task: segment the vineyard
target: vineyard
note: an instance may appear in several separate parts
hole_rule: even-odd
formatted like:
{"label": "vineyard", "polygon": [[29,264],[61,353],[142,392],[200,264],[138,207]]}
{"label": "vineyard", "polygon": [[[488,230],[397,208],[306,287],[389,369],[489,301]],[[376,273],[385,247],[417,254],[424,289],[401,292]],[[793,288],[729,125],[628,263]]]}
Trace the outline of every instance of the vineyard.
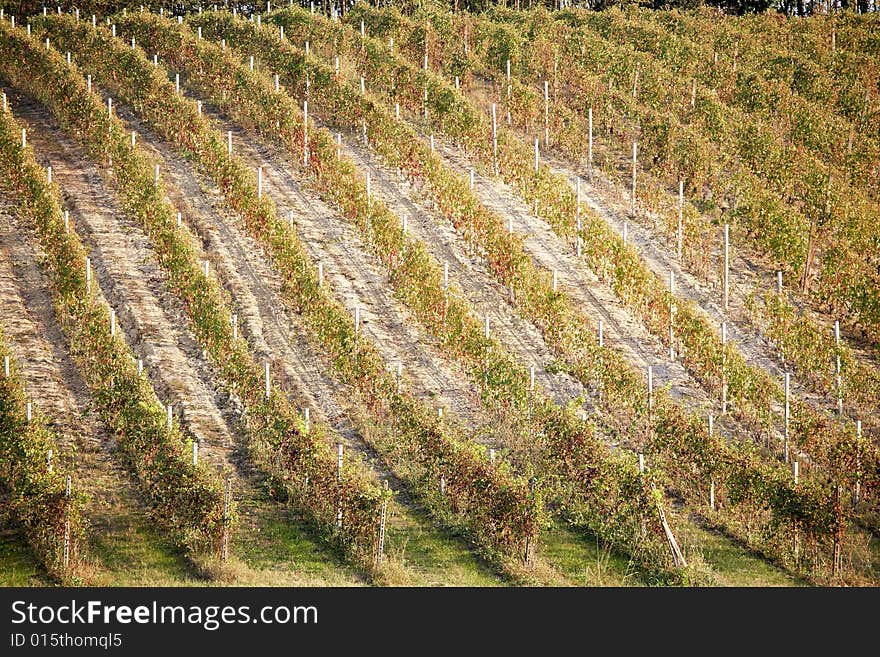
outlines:
{"label": "vineyard", "polygon": [[714,10],[490,8],[478,13],[425,3],[416,8],[272,2],[261,5],[129,7],[113,15],[94,15],[65,4],[28,16],[0,12],[0,467],[0,585],[507,586],[876,586],[880,581],[880,29],[877,14],[727,16]]}

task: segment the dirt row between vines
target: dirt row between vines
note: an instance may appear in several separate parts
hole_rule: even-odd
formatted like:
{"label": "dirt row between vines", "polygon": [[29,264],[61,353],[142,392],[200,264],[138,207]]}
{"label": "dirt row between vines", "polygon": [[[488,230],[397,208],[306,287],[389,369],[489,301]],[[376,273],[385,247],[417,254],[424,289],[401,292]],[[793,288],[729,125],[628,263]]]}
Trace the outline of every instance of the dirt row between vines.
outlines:
{"label": "dirt row between vines", "polygon": [[[63,190],[65,207],[70,211],[71,221],[89,251],[95,280],[116,312],[118,326],[135,353],[143,359],[145,371],[161,400],[170,402],[184,430],[200,443],[199,455],[210,467],[233,476],[233,493],[241,520],[232,547],[233,556],[239,540],[247,550],[265,549],[260,534],[290,524],[298,534],[292,541],[319,564],[329,563],[326,572],[311,574],[298,571],[292,556],[273,554],[264,567],[272,570],[272,576],[291,583],[358,583],[359,577],[336,564],[335,557],[313,541],[305,524],[280,504],[268,498],[263,474],[252,467],[237,428],[241,410],[234,397],[215,384],[216,374],[188,328],[187,319],[179,299],[171,293],[148,237],[137,223],[124,215],[107,181],[82,148],[75,144],[44,108],[25,96],[15,102],[16,114],[29,124],[29,140],[40,163],[53,166],[53,178]],[[252,582],[265,582],[265,572],[237,562],[235,577]],[[118,493],[127,499],[133,492],[122,489]]]}
{"label": "dirt row between vines", "polygon": [[112,558],[136,568],[135,558],[128,546],[138,541],[158,541],[151,528],[152,522],[133,477],[114,453],[115,439],[93,409],[88,389],[70,355],[68,340],[57,320],[52,302],[52,285],[39,263],[45,256],[38,244],[34,227],[18,214],[8,197],[8,190],[0,190],[0,322],[9,345],[15,353],[29,398],[59,435],[61,453],[52,456],[58,466],[70,469],[73,490],[86,493],[88,497],[84,511],[89,525],[87,531],[91,548],[83,573],[86,580],[97,585],[111,578],[102,559],[94,554],[99,551],[113,552]]}
{"label": "dirt row between vines", "polygon": [[[139,142],[159,164],[170,200],[180,210],[182,223],[192,230],[210,262],[209,270],[215,272],[232,299],[242,337],[247,339],[256,359],[269,361],[273,380],[282,386],[293,404],[302,411],[309,407],[311,419],[326,422],[347,448],[362,455],[377,477],[387,480],[396,496],[390,523],[404,543],[424,541],[440,544],[467,562],[467,545],[433,527],[404,484],[391,473],[381,458],[365,441],[360,432],[356,407],[350,398],[350,387],[336,380],[330,360],[309,337],[302,320],[290,310],[285,300],[284,282],[261,247],[247,232],[238,216],[226,208],[220,190],[167,142],[155,133],[125,105],[117,104],[117,113],[138,135]],[[282,207],[293,198],[296,218],[303,218],[302,210],[316,203],[293,178],[284,178],[288,171],[271,162],[266,153],[253,154],[264,168],[264,192]],[[443,574],[431,563],[410,559],[407,566],[415,569],[407,576],[435,583],[444,583]],[[250,139],[236,127],[229,126],[234,132],[234,148],[241,155],[243,141]],[[331,212],[328,208],[317,206],[322,214],[313,215],[312,222],[321,223]],[[395,551],[399,541],[391,535],[388,548]],[[204,111],[214,111],[205,102]],[[268,175],[271,169],[276,177]]]}

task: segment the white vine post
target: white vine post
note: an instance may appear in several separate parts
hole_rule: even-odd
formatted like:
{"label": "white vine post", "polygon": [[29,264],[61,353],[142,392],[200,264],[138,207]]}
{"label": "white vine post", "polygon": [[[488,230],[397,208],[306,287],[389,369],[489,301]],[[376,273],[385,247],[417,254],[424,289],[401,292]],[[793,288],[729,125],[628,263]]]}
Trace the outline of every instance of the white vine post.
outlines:
{"label": "white vine post", "polygon": [[632,158],[632,179],[631,202],[631,214],[634,218],[636,215],[636,186],[637,164],[637,142],[633,141]]}
{"label": "white vine post", "polygon": [[254,71],[254,57],[252,54],[249,58],[249,65],[250,71]]}
{"label": "white vine post", "polygon": [[625,218],[623,222],[622,237],[622,241],[625,246],[628,242],[628,222]]}
{"label": "white vine post", "polygon": [[233,340],[237,340],[238,338],[238,327],[237,314],[233,314],[232,317],[233,339]]}
{"label": "white vine post", "polygon": [[47,452],[47,457],[46,464],[48,473],[52,473],[54,469],[53,462],[53,450],[49,449]]}
{"label": "white vine post", "polygon": [[793,463],[793,475],[794,483],[796,486],[799,482],[799,463],[796,459]]}
{"label": "white vine post", "polygon": [[21,134],[21,146],[22,150],[25,150],[27,146],[27,140],[26,129],[22,127]]}
{"label": "white vine post", "polygon": [[509,126],[512,125],[511,114],[510,108],[512,87],[511,82],[511,68],[510,59],[506,59],[506,64],[507,90],[507,122]]}
{"label": "white vine post", "polygon": [[86,282],[87,294],[91,294],[91,282],[92,276],[91,265],[91,261],[88,256],[86,259]]}
{"label": "white vine post", "polygon": [[539,169],[539,139],[535,137],[534,144],[534,164],[535,172],[537,173]]}
{"label": "white vine post", "polygon": [[108,114],[108,118],[112,118],[112,98],[108,96],[107,102]]}
{"label": "white vine post", "polygon": [[224,494],[223,525],[221,540],[221,546],[220,559],[221,563],[225,563],[228,558],[229,528],[230,520],[231,486],[231,476],[227,475],[225,479]]}
{"label": "white vine post", "polygon": [[179,210],[177,213],[177,227],[180,228],[182,227],[182,214]]}
{"label": "white vine post", "polygon": [[588,172],[591,181],[593,177],[593,109],[591,106],[588,111],[589,142],[588,143]]}
{"label": "white vine post", "polygon": [[492,128],[493,150],[493,170],[495,175],[498,175],[497,140],[497,125],[496,104],[492,103]]}
{"label": "white vine post", "polygon": [[777,271],[777,294],[780,295],[782,294],[783,284],[782,271]]}
{"label": "white vine post", "polygon": [[530,374],[529,397],[529,418],[531,419],[533,411],[534,398],[535,390],[535,377],[536,373],[534,365],[530,365]]}
{"label": "white vine post", "polygon": [[[344,451],[344,447],[342,443],[337,443],[337,481],[342,482],[343,455]],[[341,497],[337,503],[337,526],[341,528],[343,520],[343,511],[341,501]]]}
{"label": "white vine post", "polygon": [[647,439],[650,443],[652,433],[653,411],[653,367],[649,365],[647,369],[648,399],[647,430]]}
{"label": "white vine post", "polygon": [[449,282],[449,262],[445,260],[443,268],[443,286],[444,300],[443,319],[445,323],[445,321],[448,310],[449,302],[448,294]]}
{"label": "white vine post", "polygon": [[729,224],[725,222],[724,229],[724,242],[723,247],[724,251],[723,260],[723,302],[724,310],[727,311],[729,307],[729,247],[730,243],[729,236]]}
{"label": "white vine post", "polygon": [[696,95],[697,87],[697,82],[696,78],[692,78],[691,99],[691,109],[695,108]]}
{"label": "white vine post", "polygon": [[[714,477],[710,477],[710,494],[709,498],[710,502],[710,509],[714,511],[715,509],[715,484]],[[714,429],[714,416],[710,414],[708,416],[708,434],[710,439],[712,438]]]}
{"label": "white vine post", "polygon": [[676,310],[675,297],[675,275],[673,270],[670,270],[669,275],[669,291],[670,295],[669,310],[669,348],[670,360],[675,360],[674,335],[674,318]]}
{"label": "white vine post", "polygon": [[726,321],[722,321],[721,327],[722,345],[722,384],[721,397],[722,415],[727,413],[727,396],[728,390],[726,369],[727,361],[727,325]]}
{"label": "white vine post", "polygon": [[790,373],[786,372],[784,376],[784,431],[783,454],[785,462],[789,462],[789,447],[790,425]]}
{"label": "white vine post", "polygon": [[64,571],[69,569],[71,540],[71,521],[70,517],[71,505],[71,494],[72,480],[70,475],[67,475],[65,485],[65,520],[63,542],[63,553],[62,558]]}
{"label": "white vine post", "polygon": [[29,424],[31,422],[33,417],[32,408],[32,402],[28,401],[26,404],[26,420]]}
{"label": "white vine post", "polygon": [[683,256],[683,218],[684,196],[683,191],[684,183],[682,179],[679,182],[678,207],[677,243],[677,256],[680,263]]}
{"label": "white vine post", "polygon": [[4,373],[6,378],[10,378],[10,358],[7,354],[7,356],[4,356]]}
{"label": "white vine post", "polygon": [[303,162],[304,166],[308,166],[308,101],[304,99],[303,104]]}
{"label": "white vine post", "polygon": [[337,160],[341,160],[341,144],[342,142],[341,133],[337,133],[336,137],[337,147]]}
{"label": "white vine post", "polygon": [[861,461],[859,452],[862,435],[862,421],[857,419],[856,424],[857,450],[856,473],[856,481],[854,486],[853,501],[854,506],[858,505],[860,501],[860,495]]}
{"label": "white vine post", "polygon": [[837,409],[838,415],[843,416],[843,402],[842,379],[841,368],[840,345],[840,331],[839,320],[835,320],[834,332],[835,334],[835,347],[836,381],[837,403]]}
{"label": "white vine post", "polygon": [[275,74],[274,77],[274,88],[275,92],[279,92],[280,90],[280,78],[279,74]]}
{"label": "white vine post", "polygon": [[387,513],[387,500],[383,500],[381,506],[379,529],[378,536],[376,558],[376,564],[379,565],[383,561]]}
{"label": "white vine post", "polygon": [[175,89],[176,95],[180,95],[180,77],[179,73],[175,73]]}
{"label": "white vine post", "polygon": [[270,399],[271,388],[270,365],[269,361],[264,361],[264,375],[265,395],[266,399]]}
{"label": "white vine post", "polygon": [[156,164],[155,166],[154,173],[154,186],[158,188],[159,184],[160,172],[160,165]]}
{"label": "white vine post", "polygon": [[139,376],[143,373],[143,361],[142,359],[138,359],[137,370]]}
{"label": "white vine post", "polygon": [[324,275],[324,271],[323,262],[318,262],[318,286],[319,288],[323,287]]}
{"label": "white vine post", "polygon": [[192,452],[192,465],[197,467],[198,461],[199,445],[197,441],[193,441],[191,450]]}
{"label": "white vine post", "polygon": [[544,84],[544,134],[545,147],[549,149],[549,81],[545,79]]}
{"label": "white vine post", "polygon": [[48,166],[46,170],[47,172],[47,185],[51,186],[52,182],[52,167]]}
{"label": "white vine post", "polygon": [[305,432],[308,433],[310,432],[310,408],[306,407],[304,410],[304,420]]}

